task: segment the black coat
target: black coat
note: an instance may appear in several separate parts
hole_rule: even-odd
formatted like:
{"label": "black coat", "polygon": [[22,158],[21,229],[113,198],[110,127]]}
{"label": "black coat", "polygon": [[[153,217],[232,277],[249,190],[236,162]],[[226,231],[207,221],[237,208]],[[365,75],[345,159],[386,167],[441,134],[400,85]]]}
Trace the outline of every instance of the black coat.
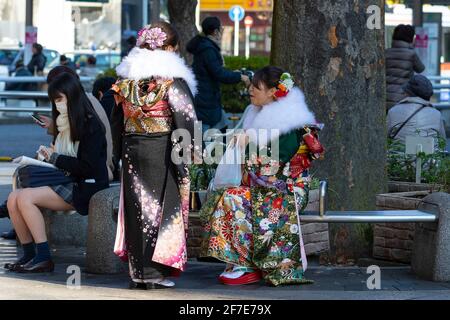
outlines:
{"label": "black coat", "polygon": [[107,91],[106,91],[100,101],[100,102],[104,109],[109,121],[111,118],[111,114],[113,109],[115,105],[114,91],[111,89]]}
{"label": "black coat", "polygon": [[[73,201],[75,209],[82,215],[88,215],[89,202],[92,196],[99,191],[109,187],[108,171],[106,166],[107,150],[107,145],[103,126],[100,120],[95,116],[89,115],[86,121],[84,131],[80,140],[79,146],[76,158],[59,154],[55,162],[55,166],[70,173],[70,175],[75,181],[73,189]],[[91,179],[95,179],[95,183],[85,182]]]}
{"label": "black coat", "polygon": [[44,54],[40,53],[42,54],[33,54],[33,55],[30,61],[27,66],[27,68],[34,76],[36,70],[36,72],[41,72],[44,70],[47,60],[47,59]]}
{"label": "black coat", "polygon": [[219,46],[210,39],[204,36],[198,35],[191,40],[187,46],[187,51],[194,55],[193,63],[192,67],[198,83],[198,92],[194,100],[195,109],[198,119],[206,124],[213,126],[221,120],[222,110],[220,87],[220,83],[231,84],[237,83],[241,81],[241,72],[233,72],[225,69]]}

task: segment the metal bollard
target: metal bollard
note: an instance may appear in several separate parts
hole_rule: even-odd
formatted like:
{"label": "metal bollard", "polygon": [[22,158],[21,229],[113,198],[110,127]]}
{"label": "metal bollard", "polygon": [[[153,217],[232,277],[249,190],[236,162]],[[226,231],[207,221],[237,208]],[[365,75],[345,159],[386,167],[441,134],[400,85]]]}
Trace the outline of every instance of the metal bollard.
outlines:
{"label": "metal bollard", "polygon": [[323,217],[325,213],[326,207],[326,199],[327,185],[328,185],[326,181],[320,181],[319,196],[319,213],[320,217]]}

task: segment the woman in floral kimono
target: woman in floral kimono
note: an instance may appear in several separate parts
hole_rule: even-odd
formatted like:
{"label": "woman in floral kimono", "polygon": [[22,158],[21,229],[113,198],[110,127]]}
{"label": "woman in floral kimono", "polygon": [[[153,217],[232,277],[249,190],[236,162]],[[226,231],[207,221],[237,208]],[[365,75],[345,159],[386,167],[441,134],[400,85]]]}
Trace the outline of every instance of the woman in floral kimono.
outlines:
{"label": "woman in floral kimono", "polygon": [[159,22],[141,29],[136,46],[116,69],[120,78],[113,87],[116,94],[116,106],[113,110],[111,122],[114,142],[114,157],[122,162],[122,179],[115,253],[130,264],[131,288],[145,289],[171,287],[175,284],[165,278],[184,270],[187,258],[186,239],[189,198],[189,176],[185,161],[181,162],[173,162],[172,153],[177,154],[186,144],[184,157],[190,153],[194,140],[183,141],[173,135],[175,129],[184,129],[193,137],[196,118],[192,100],[196,90],[196,83],[194,75],[177,53],[179,39],[177,33],[169,23]]}
{"label": "woman in floral kimono", "polygon": [[[243,123],[244,133],[239,135],[239,142],[246,140],[257,145],[259,156],[248,151],[252,149],[247,146],[244,164],[241,186],[218,190],[208,199],[200,213],[204,228],[204,240],[202,244],[202,256],[210,256],[228,263],[219,279],[222,283],[232,285],[254,283],[263,278],[272,285],[310,283],[304,277],[306,261],[297,212],[301,212],[307,206],[309,185],[311,180],[308,169],[312,160],[321,156],[323,149],[318,140],[317,133],[321,126],[316,124],[315,117],[306,105],[303,94],[299,88],[293,86],[294,82],[289,74],[276,67],[269,66],[262,69],[255,74],[250,90],[251,104],[248,108]],[[268,136],[258,135],[261,129],[266,130]],[[266,157],[262,156],[264,149],[271,153]],[[278,158],[274,151],[278,142]]]}

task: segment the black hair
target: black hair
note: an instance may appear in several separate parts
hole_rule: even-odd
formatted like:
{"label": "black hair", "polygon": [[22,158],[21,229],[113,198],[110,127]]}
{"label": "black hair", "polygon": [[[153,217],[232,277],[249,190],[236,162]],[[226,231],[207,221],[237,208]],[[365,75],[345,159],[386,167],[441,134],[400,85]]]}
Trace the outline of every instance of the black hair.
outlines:
{"label": "black hair", "polygon": [[[48,95],[52,104],[52,111],[53,123],[56,124],[56,120],[59,115],[59,112],[56,107],[55,100],[61,97],[62,93],[66,96],[67,100],[68,115],[70,127],[70,134],[72,142],[79,141],[84,131],[87,118],[92,116],[97,117],[101,125],[101,123],[78,78],[72,74],[65,72],[67,73],[62,73],[54,77],[50,83],[48,89]],[[55,124],[54,137],[54,142],[59,132]]]}
{"label": "black hair", "polygon": [[415,27],[410,25],[399,24],[394,30],[393,36],[393,40],[399,40],[411,43],[413,42],[415,34]]}
{"label": "black hair", "polygon": [[203,20],[201,24],[203,33],[206,35],[212,35],[216,30],[220,30],[221,26],[221,22],[219,18],[215,16],[211,16],[213,17],[208,17]]}
{"label": "black hair", "polygon": [[59,62],[64,62],[68,60],[68,59],[65,55],[61,55],[59,60],[61,61]]}
{"label": "black hair", "polygon": [[137,40],[136,37],[132,36],[131,36],[126,39],[126,43],[131,47],[137,46],[136,45]]}
{"label": "black hair", "polygon": [[99,92],[102,92],[103,94],[109,90],[116,81],[116,79],[112,77],[102,77],[98,79],[94,82],[92,93],[98,100],[100,100],[99,96]]}
{"label": "black hair", "polygon": [[91,55],[87,58],[87,63],[90,65],[96,65],[96,61],[97,61],[95,57]]}
{"label": "black hair", "polygon": [[36,49],[38,54],[41,54],[43,50],[43,46],[37,43],[34,43],[33,45],[33,49],[34,48]]}
{"label": "black hair", "polygon": [[255,72],[255,73],[252,80],[252,85],[259,89],[261,84],[265,86],[267,89],[275,88],[278,86],[281,76],[285,71],[284,72],[281,68],[274,66],[266,66],[259,70]]}
{"label": "black hair", "polygon": [[65,66],[57,66],[50,70],[50,71],[47,76],[47,81],[46,79],[47,84],[49,84],[58,76],[64,73],[66,73],[70,74],[75,77],[79,80],[79,76],[78,75],[74,70],[69,67]]}

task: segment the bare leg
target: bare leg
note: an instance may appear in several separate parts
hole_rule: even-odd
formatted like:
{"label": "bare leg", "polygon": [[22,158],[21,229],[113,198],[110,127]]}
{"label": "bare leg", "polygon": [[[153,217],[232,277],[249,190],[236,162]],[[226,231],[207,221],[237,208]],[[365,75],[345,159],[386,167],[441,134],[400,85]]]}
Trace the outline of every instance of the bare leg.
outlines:
{"label": "bare leg", "polygon": [[23,189],[19,194],[17,201],[18,207],[21,215],[32,235],[35,243],[42,243],[47,241],[45,229],[45,223],[41,212],[39,208],[43,208],[58,211],[64,211],[73,210],[73,207],[67,203],[49,187],[41,187],[37,188],[31,188]]}
{"label": "bare leg", "polygon": [[10,216],[12,222],[17,235],[21,243],[24,244],[31,243],[33,240],[31,233],[26,224],[20,212],[17,202],[18,197],[21,191],[20,189],[15,191],[11,192],[8,198],[7,205]]}

